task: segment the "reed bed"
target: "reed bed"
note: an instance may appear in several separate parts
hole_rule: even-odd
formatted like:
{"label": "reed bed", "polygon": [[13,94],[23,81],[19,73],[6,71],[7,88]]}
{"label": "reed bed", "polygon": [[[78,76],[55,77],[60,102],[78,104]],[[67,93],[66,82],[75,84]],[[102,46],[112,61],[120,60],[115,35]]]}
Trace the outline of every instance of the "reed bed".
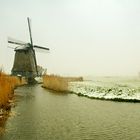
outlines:
{"label": "reed bed", "polygon": [[44,75],[43,78],[43,87],[47,88],[48,89],[54,90],[59,92],[63,92],[68,91],[68,82],[79,81],[83,81],[83,78],[81,77],[64,77],[56,75]]}
{"label": "reed bed", "polygon": [[63,77],[55,75],[44,75],[43,78],[43,87],[47,88],[48,89],[54,90],[59,92],[63,92],[68,90],[68,81]]}
{"label": "reed bed", "polygon": [[15,87],[20,85],[21,83],[19,79],[19,78],[12,76],[6,74],[1,71],[0,72],[0,108],[5,107],[7,104],[9,100],[10,98],[11,100],[14,90]]}

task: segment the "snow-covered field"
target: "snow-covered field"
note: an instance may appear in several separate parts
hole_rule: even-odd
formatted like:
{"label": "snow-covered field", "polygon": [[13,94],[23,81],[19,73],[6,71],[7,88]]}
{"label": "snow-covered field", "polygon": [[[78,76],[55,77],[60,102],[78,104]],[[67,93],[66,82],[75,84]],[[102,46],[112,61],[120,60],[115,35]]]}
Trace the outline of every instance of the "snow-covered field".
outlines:
{"label": "snow-covered field", "polygon": [[135,101],[140,102],[140,78],[132,77],[96,77],[91,79],[94,79],[90,81],[76,82],[70,82],[69,85],[69,89],[71,92],[76,94],[80,96],[85,96],[90,98],[103,99],[113,100],[122,101]]}

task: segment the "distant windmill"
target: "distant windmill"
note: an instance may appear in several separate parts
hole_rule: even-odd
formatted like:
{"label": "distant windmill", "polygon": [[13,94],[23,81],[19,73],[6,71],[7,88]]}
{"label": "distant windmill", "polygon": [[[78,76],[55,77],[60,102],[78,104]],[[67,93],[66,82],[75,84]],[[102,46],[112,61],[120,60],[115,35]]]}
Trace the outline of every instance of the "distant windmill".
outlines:
{"label": "distant windmill", "polygon": [[36,48],[44,51],[49,51],[49,48],[41,47],[42,46],[33,45],[32,35],[31,31],[30,20],[31,19],[27,18],[29,30],[30,38],[30,43],[25,43],[21,41],[16,40],[11,38],[8,38],[8,43],[14,44],[16,45],[20,45],[14,48],[15,52],[15,57],[13,67],[11,72],[12,74],[13,75],[19,76],[18,75],[25,77],[28,81],[28,82],[33,81],[33,80],[37,75],[38,77],[38,71],[36,58],[35,51]]}

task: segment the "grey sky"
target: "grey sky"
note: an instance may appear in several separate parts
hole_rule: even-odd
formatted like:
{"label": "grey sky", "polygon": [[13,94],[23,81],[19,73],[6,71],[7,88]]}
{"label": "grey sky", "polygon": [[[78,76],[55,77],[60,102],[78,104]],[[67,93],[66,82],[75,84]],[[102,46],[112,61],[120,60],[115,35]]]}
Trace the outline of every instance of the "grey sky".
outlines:
{"label": "grey sky", "polygon": [[27,42],[29,41],[29,35],[27,25],[27,19],[28,15],[32,20],[32,31],[34,44],[45,46],[50,48],[51,50],[49,54],[41,53],[37,53],[37,63],[48,69],[49,73],[76,75],[136,75],[140,70],[140,1],[138,0],[21,0],[0,0],[0,19],[1,17],[0,26],[0,63],[4,68],[6,72],[10,72],[14,59],[14,51],[8,47],[7,40],[8,36]]}

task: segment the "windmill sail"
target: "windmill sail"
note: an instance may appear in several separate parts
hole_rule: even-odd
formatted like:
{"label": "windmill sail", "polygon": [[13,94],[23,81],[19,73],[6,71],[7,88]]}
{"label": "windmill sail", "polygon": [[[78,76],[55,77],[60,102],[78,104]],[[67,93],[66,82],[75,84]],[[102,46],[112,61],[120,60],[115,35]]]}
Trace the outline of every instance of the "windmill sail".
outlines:
{"label": "windmill sail", "polygon": [[10,37],[8,37],[8,43],[9,43],[17,45],[25,45],[28,44],[24,42],[16,39],[14,39]]}
{"label": "windmill sail", "polygon": [[41,49],[49,51],[49,48],[42,47],[40,46],[34,45],[35,48]]}
{"label": "windmill sail", "polygon": [[31,29],[30,21],[29,17],[27,17],[28,25],[30,37],[30,41],[31,43],[30,47],[32,48],[34,55],[33,56],[35,64],[35,67],[37,75],[38,76],[37,62],[36,59],[35,51],[33,49],[33,43]]}
{"label": "windmill sail", "polygon": [[43,47],[35,45],[34,44],[34,49],[38,52],[48,53],[50,49],[48,48]]}
{"label": "windmill sail", "polygon": [[27,18],[29,30],[30,38],[31,45],[33,48],[33,43],[31,30],[30,20],[29,17]]}

